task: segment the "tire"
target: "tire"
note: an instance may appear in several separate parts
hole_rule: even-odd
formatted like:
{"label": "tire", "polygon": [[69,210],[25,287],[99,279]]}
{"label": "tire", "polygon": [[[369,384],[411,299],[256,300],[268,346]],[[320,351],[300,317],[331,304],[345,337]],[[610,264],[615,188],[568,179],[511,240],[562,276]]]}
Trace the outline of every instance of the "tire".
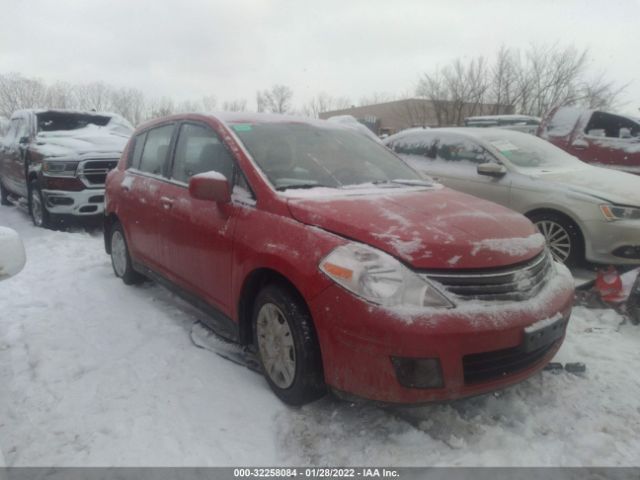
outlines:
{"label": "tire", "polygon": [[276,283],[265,286],[259,293],[255,299],[252,319],[254,341],[263,373],[272,390],[284,403],[294,406],[300,406],[318,399],[326,393],[319,345],[311,317],[304,301],[287,286]]}
{"label": "tire", "polygon": [[35,226],[45,228],[52,228],[53,224],[53,220],[52,216],[48,211],[45,204],[39,184],[37,180],[32,180],[29,184],[28,196],[29,195],[28,201],[29,213]]}
{"label": "tire", "polygon": [[5,188],[2,183],[2,181],[0,178],[0,205],[7,206],[13,206],[12,202],[9,201],[8,197],[9,193],[8,192]]}
{"label": "tire", "polygon": [[116,223],[112,226],[109,237],[112,267],[116,276],[121,279],[127,285],[132,285],[144,282],[144,276],[134,270],[132,264],[123,228],[120,223]]}
{"label": "tire", "polygon": [[546,243],[554,258],[556,260],[570,267],[579,266],[585,262],[583,236],[578,226],[572,221],[563,215],[552,212],[544,212],[531,214],[529,218],[536,226],[541,234],[545,237]]}

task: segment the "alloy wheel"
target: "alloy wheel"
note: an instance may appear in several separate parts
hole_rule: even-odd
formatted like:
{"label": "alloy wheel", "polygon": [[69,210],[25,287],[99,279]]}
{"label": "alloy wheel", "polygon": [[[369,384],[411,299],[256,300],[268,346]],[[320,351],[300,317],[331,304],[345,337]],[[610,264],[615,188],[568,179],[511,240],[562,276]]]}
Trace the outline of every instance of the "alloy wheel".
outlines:
{"label": "alloy wheel", "polygon": [[572,246],[570,234],[563,226],[555,222],[548,220],[543,220],[536,222],[537,228],[545,238],[546,243],[550,250],[555,260],[562,263],[566,262],[570,255]]}

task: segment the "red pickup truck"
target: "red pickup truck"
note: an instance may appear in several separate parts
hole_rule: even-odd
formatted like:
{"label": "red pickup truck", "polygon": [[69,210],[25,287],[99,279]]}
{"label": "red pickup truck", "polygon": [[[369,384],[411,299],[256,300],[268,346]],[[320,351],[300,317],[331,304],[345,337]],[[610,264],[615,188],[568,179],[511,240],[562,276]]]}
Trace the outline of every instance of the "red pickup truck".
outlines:
{"label": "red pickup truck", "polygon": [[553,110],[543,121],[538,130],[538,135],[582,160],[586,162],[637,174],[640,174],[640,119],[596,110],[588,110],[571,107],[560,107]]}

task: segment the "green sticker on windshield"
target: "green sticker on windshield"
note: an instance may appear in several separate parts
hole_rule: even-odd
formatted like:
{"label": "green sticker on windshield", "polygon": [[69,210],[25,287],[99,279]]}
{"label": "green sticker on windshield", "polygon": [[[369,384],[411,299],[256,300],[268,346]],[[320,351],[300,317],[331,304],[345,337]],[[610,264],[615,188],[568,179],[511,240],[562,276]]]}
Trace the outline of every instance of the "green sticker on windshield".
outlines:
{"label": "green sticker on windshield", "polygon": [[235,131],[240,132],[247,132],[252,130],[252,125],[248,124],[234,124],[236,125],[232,125],[232,127]]}

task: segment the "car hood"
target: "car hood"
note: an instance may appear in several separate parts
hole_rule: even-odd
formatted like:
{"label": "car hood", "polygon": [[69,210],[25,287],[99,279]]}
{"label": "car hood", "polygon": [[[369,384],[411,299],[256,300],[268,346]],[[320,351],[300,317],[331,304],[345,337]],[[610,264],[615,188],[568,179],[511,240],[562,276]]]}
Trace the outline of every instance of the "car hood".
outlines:
{"label": "car hood", "polygon": [[544,239],[524,216],[493,203],[445,188],[374,195],[366,195],[290,198],[288,204],[292,217],[306,224],[316,226],[352,240],[368,244],[387,252],[411,266],[420,269],[448,269],[485,268],[506,266],[530,259],[544,248]]}
{"label": "car hood", "polygon": [[68,131],[62,131],[42,132],[37,135],[34,149],[46,157],[84,157],[96,154],[102,156],[106,154],[113,154],[118,157],[124,148],[128,140],[128,136],[111,130],[106,127],[89,126],[85,128]]}
{"label": "car hood", "polygon": [[575,191],[600,198],[618,204],[640,206],[640,176],[611,169],[596,167],[586,165],[575,169],[552,172],[540,172],[533,175],[539,178],[560,183]]}

